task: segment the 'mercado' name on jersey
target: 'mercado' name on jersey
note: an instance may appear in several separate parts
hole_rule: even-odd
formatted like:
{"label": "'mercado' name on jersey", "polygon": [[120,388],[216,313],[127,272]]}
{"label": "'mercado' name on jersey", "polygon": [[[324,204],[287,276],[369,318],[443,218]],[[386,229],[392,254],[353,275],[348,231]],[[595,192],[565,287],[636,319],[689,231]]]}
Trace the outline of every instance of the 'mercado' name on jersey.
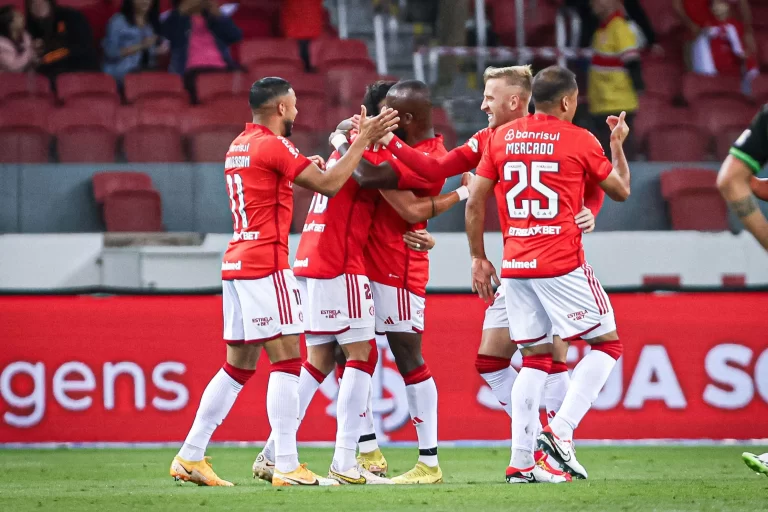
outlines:
{"label": "'mercado' name on jersey", "polygon": [[[350,178],[332,199],[318,193],[314,194],[304,226],[294,263],[294,273],[298,276],[319,279],[332,279],[344,273],[362,275],[366,274],[363,253],[368,237],[374,210],[380,195],[377,190],[362,190],[354,179]],[[326,168],[332,168],[340,157],[339,152],[334,152],[329,158]]]}
{"label": "'mercado' name on jersey", "polygon": [[502,278],[545,278],[567,274],[584,263],[582,234],[573,217],[582,209],[586,178],[590,177],[598,183],[604,180],[613,169],[596,138],[588,131],[554,117],[537,113],[505,124],[496,129],[477,169],[477,175],[500,182],[503,201],[499,203],[500,223],[504,231],[504,256],[502,264]]}
{"label": "'mercado' name on jersey", "polygon": [[730,154],[744,163],[751,169],[753,173],[757,174],[768,161],[768,104],[764,104],[761,108],[752,121],[750,125],[733,144],[730,150]]}
{"label": "'mercado' name on jersey", "polygon": [[225,166],[226,188],[233,220],[233,236],[224,255],[222,265],[222,280],[264,278],[279,270],[290,268],[288,260],[288,237],[293,208],[292,181],[311,164],[292,143],[283,137],[276,136],[264,126],[248,123],[246,128],[232,143],[226,155]]}

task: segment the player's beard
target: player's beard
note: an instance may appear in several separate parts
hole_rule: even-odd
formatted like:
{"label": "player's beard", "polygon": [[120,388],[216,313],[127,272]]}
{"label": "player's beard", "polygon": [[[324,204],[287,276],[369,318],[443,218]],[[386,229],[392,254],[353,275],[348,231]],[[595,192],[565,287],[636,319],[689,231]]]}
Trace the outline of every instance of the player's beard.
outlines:
{"label": "player's beard", "polygon": [[405,141],[407,140],[407,134],[404,128],[405,127],[399,127],[393,132],[400,140]]}
{"label": "player's beard", "polygon": [[294,122],[295,121],[286,119],[285,121],[284,119],[284,129],[283,136],[285,137],[289,137],[292,133],[292,129]]}

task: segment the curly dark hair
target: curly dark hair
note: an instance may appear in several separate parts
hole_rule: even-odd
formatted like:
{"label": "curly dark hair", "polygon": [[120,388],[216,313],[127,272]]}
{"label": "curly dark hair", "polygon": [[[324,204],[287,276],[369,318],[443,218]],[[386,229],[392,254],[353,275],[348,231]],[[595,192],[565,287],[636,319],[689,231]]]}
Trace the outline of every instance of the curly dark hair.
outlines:
{"label": "curly dark hair", "polygon": [[367,86],[363,100],[363,104],[366,108],[369,115],[377,115],[379,112],[379,104],[387,95],[389,91],[397,82],[395,81],[379,80]]}

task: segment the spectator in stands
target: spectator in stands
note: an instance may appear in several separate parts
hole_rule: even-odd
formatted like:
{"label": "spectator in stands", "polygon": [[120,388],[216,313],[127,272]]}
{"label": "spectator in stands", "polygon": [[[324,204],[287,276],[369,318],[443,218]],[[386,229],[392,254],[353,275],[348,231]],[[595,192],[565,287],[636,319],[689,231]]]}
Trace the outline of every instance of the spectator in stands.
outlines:
{"label": "spectator in stands", "polygon": [[194,102],[196,102],[195,85],[196,76],[201,73],[226,71],[238,68],[229,51],[229,46],[240,41],[243,34],[230,18],[222,14],[216,0],[174,0],[172,12],[161,22],[160,35],[169,40],[171,49],[170,71],[184,76],[185,84]]}
{"label": "spectator in stands", "polygon": [[730,15],[730,5],[724,0],[712,0],[711,5],[712,18],[702,27],[692,46],[692,70],[698,74],[744,77],[742,91],[749,94],[751,81],[759,74],[758,64],[754,56],[749,56],[745,50],[745,43],[743,24]]}
{"label": "spectator in stands", "polygon": [[[624,15],[619,0],[592,0],[592,7],[600,22],[593,38],[592,48],[594,53],[589,73],[588,94],[590,113],[592,117],[593,132],[608,154],[610,150],[610,137],[611,131],[605,121],[608,115],[616,115],[625,110],[627,122],[631,126],[638,104],[638,93],[644,89],[640,60],[640,55],[635,32],[631,28]],[[628,157],[633,155],[631,142],[628,138],[624,146]]]}
{"label": "spectator in stands", "polygon": [[120,12],[114,14],[108,22],[106,36],[102,43],[104,51],[104,62],[103,71],[115,77],[118,83],[122,83],[123,77],[128,73],[137,72],[154,68],[158,51],[159,11],[157,0],[123,0]]}
{"label": "spectator in stands", "polygon": [[310,61],[309,46],[310,42],[321,36],[324,28],[324,9],[322,0],[282,0],[280,11],[281,28],[284,37],[297,40],[301,57],[304,62],[307,71],[312,71],[312,65]]}
{"label": "spectator in stands", "polygon": [[[657,42],[656,35],[646,13],[639,0],[624,0],[619,7],[623,9],[624,14],[638,37],[639,46],[648,47],[656,54],[663,54],[663,49]],[[600,21],[592,9],[590,0],[565,0],[565,6],[574,10],[578,15],[581,21],[581,26],[579,46],[583,48],[591,47],[594,34],[598,28]]]}
{"label": "spectator in stands", "polygon": [[25,29],[25,23],[24,16],[11,5],[0,7],[0,72],[20,72],[25,71],[35,66],[37,58],[31,37]]}
{"label": "spectator in stands", "polygon": [[[689,32],[692,39],[698,36],[700,31],[705,27],[719,24],[711,9],[710,0],[672,0],[675,9]],[[747,56],[756,56],[756,44],[752,27],[752,15],[749,0],[726,0],[728,4],[738,4],[739,15],[738,19],[742,24],[744,28],[744,39]]]}
{"label": "spectator in stands", "polygon": [[82,13],[72,8],[57,6],[54,0],[26,0],[27,28],[33,40],[40,59],[39,71],[52,78],[61,72],[84,71],[94,71],[99,69],[97,54],[89,24]]}

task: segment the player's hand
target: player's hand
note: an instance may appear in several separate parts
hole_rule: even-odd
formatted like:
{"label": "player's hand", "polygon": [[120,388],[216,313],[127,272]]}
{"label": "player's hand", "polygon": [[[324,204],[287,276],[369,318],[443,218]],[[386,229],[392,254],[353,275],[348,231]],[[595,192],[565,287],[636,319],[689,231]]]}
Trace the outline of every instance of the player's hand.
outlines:
{"label": "player's hand", "polygon": [[473,258],[472,263],[472,291],[478,293],[479,297],[489,304],[492,304],[494,300],[494,293],[492,280],[497,286],[501,284],[495,269],[492,263],[486,259]]}
{"label": "player's hand", "polygon": [[606,122],[611,130],[611,142],[616,142],[623,143],[626,139],[630,131],[625,119],[627,113],[623,110],[619,116],[608,116]]}
{"label": "player's hand", "polygon": [[411,231],[406,232],[403,236],[404,241],[408,247],[416,251],[426,252],[432,249],[435,245],[435,240],[430,233],[422,229],[423,230]]}
{"label": "player's hand", "polygon": [[471,193],[475,179],[475,175],[470,172],[466,172],[462,174],[461,182],[461,186],[467,186]]}
{"label": "player's hand", "polygon": [[339,135],[343,136],[349,140],[348,132],[341,130],[340,131],[337,127],[337,130],[331,133],[328,140],[329,145],[333,148],[333,144],[332,142],[335,137]]}
{"label": "player's hand", "polygon": [[752,176],[750,185],[753,193],[757,198],[764,201],[768,201],[768,179],[764,178],[757,178],[756,176]]}
{"label": "player's hand", "polygon": [[312,155],[314,156],[309,156],[308,159],[309,160],[322,170],[326,169],[325,168],[325,161],[321,156],[317,155]]}
{"label": "player's hand", "polygon": [[360,114],[356,114],[349,119],[349,120],[354,130],[359,130]]}
{"label": "player's hand", "polygon": [[365,140],[367,145],[377,141],[387,134],[396,129],[398,125],[399,119],[397,111],[387,107],[383,108],[378,116],[371,118],[367,118],[364,105],[361,109],[359,124],[359,136]]}
{"label": "player's hand", "polygon": [[394,138],[394,134],[391,132],[385,135],[380,139],[379,139],[378,143],[383,146],[387,146],[392,140]]}
{"label": "player's hand", "polygon": [[585,234],[592,232],[595,228],[595,218],[591,210],[586,207],[582,207],[584,208],[575,216],[575,221],[577,225],[582,231]]}
{"label": "player's hand", "polygon": [[352,118],[348,118],[341,121],[337,126],[336,131],[339,132],[344,132],[345,134],[351,131],[354,127],[353,123],[352,122]]}

